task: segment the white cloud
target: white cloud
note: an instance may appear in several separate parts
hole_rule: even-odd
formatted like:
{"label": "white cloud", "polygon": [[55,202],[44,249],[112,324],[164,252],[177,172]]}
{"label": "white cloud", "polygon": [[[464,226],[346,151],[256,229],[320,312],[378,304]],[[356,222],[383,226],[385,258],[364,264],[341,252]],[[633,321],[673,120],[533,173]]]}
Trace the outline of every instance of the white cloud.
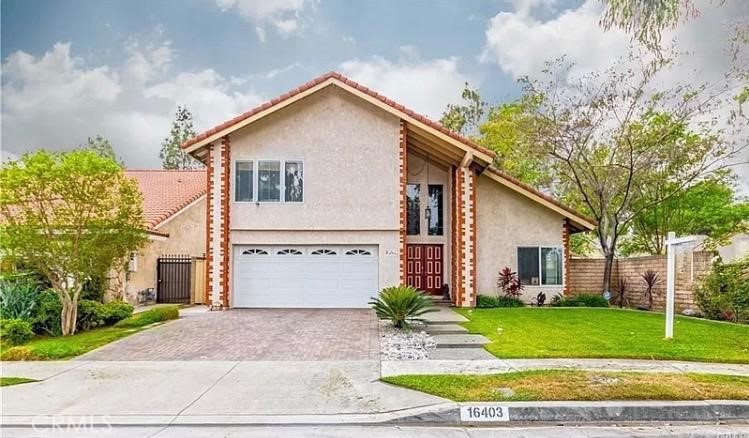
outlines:
{"label": "white cloud", "polygon": [[2,154],[15,153],[42,147],[54,150],[64,150],[85,142],[87,137],[100,134],[108,138],[129,167],[158,167],[160,143],[168,134],[177,104],[185,104],[193,112],[196,131],[201,131],[243,112],[264,99],[249,91],[250,83],[236,84],[211,69],[193,72],[171,73],[171,65],[174,55],[168,42],[142,47],[136,42],[129,42],[123,50],[127,60],[118,68],[88,65],[81,59],[72,55],[70,43],[57,43],[43,55],[35,56],[20,51],[12,54],[3,62],[2,107]]}
{"label": "white cloud", "polygon": [[454,102],[461,92],[466,81],[478,86],[471,77],[458,69],[458,60],[454,57],[422,60],[412,47],[402,47],[401,58],[395,62],[376,56],[365,60],[355,59],[344,62],[340,66],[342,73],[363,84],[404,105],[433,119],[438,119],[448,103]]}
{"label": "white cloud", "polygon": [[284,39],[301,33],[304,23],[302,14],[306,9],[310,9],[314,2],[310,0],[215,0],[218,7],[224,11],[236,9],[240,16],[253,23],[260,42],[266,42],[266,27],[270,26]]}

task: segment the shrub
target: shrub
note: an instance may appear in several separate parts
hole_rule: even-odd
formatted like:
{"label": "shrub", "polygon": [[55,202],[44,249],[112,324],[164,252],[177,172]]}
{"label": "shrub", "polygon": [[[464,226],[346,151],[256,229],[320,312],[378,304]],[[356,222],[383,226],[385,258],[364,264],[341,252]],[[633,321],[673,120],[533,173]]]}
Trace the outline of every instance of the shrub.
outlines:
{"label": "shrub", "polygon": [[714,264],[710,273],[704,277],[694,292],[694,298],[696,303],[700,308],[705,316],[712,319],[723,319],[736,322],[746,320],[749,316],[749,256],[732,263],[725,263],[718,261]]}
{"label": "shrub", "polygon": [[179,317],[179,307],[175,305],[176,306],[161,306],[142,312],[135,314],[128,318],[120,321],[115,324],[115,326],[120,327],[132,328],[145,326],[159,322],[176,319]]}
{"label": "shrub", "polygon": [[2,352],[0,358],[5,361],[21,361],[40,360],[41,358],[36,354],[30,348],[22,346],[14,346]]}
{"label": "shrub", "polygon": [[32,330],[31,324],[27,321],[20,319],[4,319],[0,321],[0,336],[3,342],[6,342],[11,345],[21,345],[30,341],[34,334]]}
{"label": "shrub", "polygon": [[107,286],[107,278],[105,274],[97,274],[89,277],[83,282],[80,297],[80,299],[90,300],[102,302]]}
{"label": "shrub", "polygon": [[551,299],[551,306],[558,307],[608,307],[609,305],[608,301],[603,296],[596,294],[580,294],[573,297],[562,297],[557,295]]}
{"label": "shrub", "polygon": [[103,309],[104,323],[107,325],[112,325],[119,321],[129,318],[132,314],[134,309],[132,305],[122,301],[112,301],[103,305]]}
{"label": "shrub", "polygon": [[0,281],[0,318],[9,319],[22,319],[28,321],[32,319],[34,310],[40,291],[39,285],[30,276],[17,276]]}
{"label": "shrub", "polygon": [[654,289],[661,283],[658,273],[652,270],[648,270],[641,275],[641,276],[646,285],[645,294],[648,299],[648,309],[651,310],[653,309]]}
{"label": "shrub", "polygon": [[514,272],[508,267],[504,267],[499,273],[497,283],[497,288],[501,290],[504,295],[508,297],[517,297],[522,294],[523,286],[520,282],[516,272]]}
{"label": "shrub", "polygon": [[81,299],[78,303],[76,328],[80,331],[83,330],[89,330],[93,328],[104,324],[105,320],[105,316],[104,305],[98,301]]}
{"label": "shrub", "polygon": [[394,286],[382,290],[377,298],[374,298],[369,302],[373,307],[379,319],[386,319],[391,321],[394,327],[399,328],[408,328],[411,322],[423,322],[424,320],[419,317],[426,313],[437,311],[433,306],[433,302],[416,289],[410,286]]}
{"label": "shrub", "polygon": [[496,297],[485,295],[479,294],[477,298],[477,308],[505,308],[524,307],[525,305],[519,298],[503,296]]}
{"label": "shrub", "polygon": [[50,290],[40,292],[31,322],[33,331],[37,334],[44,334],[52,336],[59,336],[61,333],[61,317],[62,307],[58,295]]}

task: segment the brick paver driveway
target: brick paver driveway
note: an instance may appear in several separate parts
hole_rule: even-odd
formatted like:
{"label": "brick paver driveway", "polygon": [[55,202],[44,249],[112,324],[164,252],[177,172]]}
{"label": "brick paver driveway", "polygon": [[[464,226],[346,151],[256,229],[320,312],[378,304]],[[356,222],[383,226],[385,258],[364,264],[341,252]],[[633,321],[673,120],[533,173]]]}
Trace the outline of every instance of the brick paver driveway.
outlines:
{"label": "brick paver driveway", "polygon": [[183,311],[180,319],[120,340],[79,357],[78,360],[242,360],[246,361],[305,360],[379,360],[379,336],[377,319],[372,310],[358,309],[238,309],[210,312],[202,308],[191,308]]}

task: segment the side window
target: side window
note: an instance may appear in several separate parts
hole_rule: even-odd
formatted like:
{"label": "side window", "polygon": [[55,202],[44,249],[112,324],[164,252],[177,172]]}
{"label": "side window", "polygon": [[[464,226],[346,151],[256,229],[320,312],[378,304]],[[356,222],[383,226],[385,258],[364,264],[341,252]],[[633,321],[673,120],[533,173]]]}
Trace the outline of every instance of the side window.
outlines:
{"label": "side window", "polygon": [[443,186],[440,184],[428,184],[428,204],[426,212],[426,219],[428,223],[428,235],[432,235],[439,236],[443,235]]}
{"label": "side window", "polygon": [[407,235],[420,235],[420,184],[407,184],[406,188],[407,200]]}
{"label": "side window", "polygon": [[303,202],[303,163],[300,161],[286,161],[284,167],[285,167],[284,180],[285,193],[284,198],[285,202]]}
{"label": "side window", "polygon": [[235,164],[235,201],[240,202],[249,202],[253,201],[254,185],[254,176],[253,161],[237,161]]}

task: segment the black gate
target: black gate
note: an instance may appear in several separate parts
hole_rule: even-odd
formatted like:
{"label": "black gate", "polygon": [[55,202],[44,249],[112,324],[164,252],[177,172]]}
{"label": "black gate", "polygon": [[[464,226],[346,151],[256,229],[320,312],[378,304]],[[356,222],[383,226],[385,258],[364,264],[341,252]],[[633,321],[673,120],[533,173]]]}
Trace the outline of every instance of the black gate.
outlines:
{"label": "black gate", "polygon": [[191,286],[191,270],[192,260],[189,255],[163,255],[157,259],[157,303],[171,303],[190,304]]}

